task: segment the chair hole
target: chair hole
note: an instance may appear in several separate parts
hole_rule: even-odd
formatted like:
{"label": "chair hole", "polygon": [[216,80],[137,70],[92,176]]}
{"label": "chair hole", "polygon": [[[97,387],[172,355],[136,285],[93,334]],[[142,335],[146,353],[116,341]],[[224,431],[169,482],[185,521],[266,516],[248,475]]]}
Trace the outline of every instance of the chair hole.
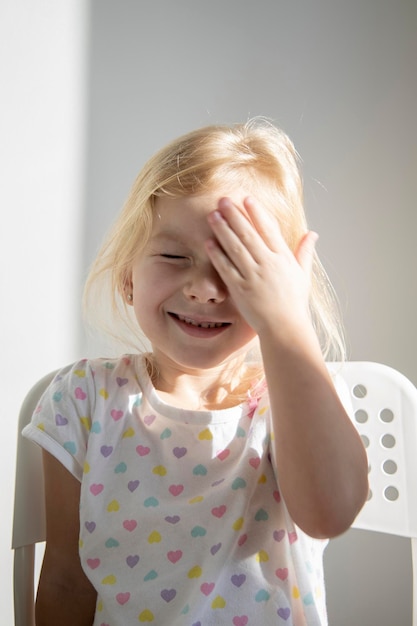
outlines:
{"label": "chair hole", "polygon": [[380,413],[380,419],[385,423],[390,423],[392,422],[394,418],[394,414],[392,410],[390,409],[384,408]]}
{"label": "chair hole", "polygon": [[370,442],[369,438],[365,435],[361,435],[361,437],[363,444],[365,448],[368,448],[370,444]]}
{"label": "chair hole", "polygon": [[361,384],[357,384],[353,389],[353,395],[357,398],[364,398],[367,394],[367,390],[365,386]]}
{"label": "chair hole", "polygon": [[390,434],[385,434],[382,438],[381,440],[381,444],[383,447],[388,449],[392,448],[396,445],[396,441],[394,436]]}
{"label": "chair hole", "polygon": [[373,490],[369,489],[368,494],[367,501],[370,501],[372,499],[373,495],[372,491]]}
{"label": "chair hole", "polygon": [[393,486],[388,486],[384,491],[384,495],[387,500],[393,502],[399,499],[399,492],[397,488]]}
{"label": "chair hole", "polygon": [[361,409],[360,409],[355,412],[355,419],[357,423],[363,424],[367,422],[368,420],[368,414],[365,410]]}
{"label": "chair hole", "polygon": [[396,473],[398,468],[396,463],[392,460],[388,459],[390,460],[386,460],[383,464],[383,470],[386,474],[391,475],[395,474]]}

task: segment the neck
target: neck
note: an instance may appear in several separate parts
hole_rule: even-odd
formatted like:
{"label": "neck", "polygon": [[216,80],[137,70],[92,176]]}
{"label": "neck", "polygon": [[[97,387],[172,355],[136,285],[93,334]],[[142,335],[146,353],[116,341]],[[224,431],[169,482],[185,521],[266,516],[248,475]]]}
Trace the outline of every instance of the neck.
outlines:
{"label": "neck", "polygon": [[185,371],[180,369],[175,365],[160,367],[151,356],[148,360],[148,371],[154,386],[162,400],[173,406],[180,408],[192,410],[218,410],[228,408],[239,404],[247,397],[247,393],[254,382],[255,372],[241,361],[216,369],[192,371]]}

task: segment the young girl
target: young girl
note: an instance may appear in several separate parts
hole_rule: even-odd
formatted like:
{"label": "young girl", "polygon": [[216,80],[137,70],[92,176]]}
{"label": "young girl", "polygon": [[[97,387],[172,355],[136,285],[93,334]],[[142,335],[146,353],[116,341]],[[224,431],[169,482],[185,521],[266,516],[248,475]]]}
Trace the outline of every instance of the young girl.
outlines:
{"label": "young girl", "polygon": [[[126,204],[92,270],[87,286],[91,309],[97,309],[106,283],[111,285],[113,319],[123,318],[135,349],[119,358],[84,360],[62,370],[42,398],[25,435],[43,446],[46,496],[47,544],[37,599],[37,626],[130,626],[140,622],[161,626],[326,625],[322,560],[324,540],[348,529],[367,497],[367,463],[363,446],[344,408],[324,360],[340,342],[328,281],[314,251],[316,235],[307,230],[302,203],[302,189],[295,151],[288,137],[270,124],[259,120],[231,127],[216,126],[200,129],[176,140],[154,156],[139,175]],[[140,354],[137,328],[149,339],[151,351]]]}

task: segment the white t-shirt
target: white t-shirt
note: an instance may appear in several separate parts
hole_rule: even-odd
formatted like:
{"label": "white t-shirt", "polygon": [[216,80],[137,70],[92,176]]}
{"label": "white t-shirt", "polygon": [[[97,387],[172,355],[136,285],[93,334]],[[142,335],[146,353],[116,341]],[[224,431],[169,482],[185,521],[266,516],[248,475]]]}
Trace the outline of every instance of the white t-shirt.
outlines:
{"label": "white t-shirt", "polygon": [[127,355],[119,359],[81,361],[62,370],[45,393],[24,435],[36,442],[59,460],[81,483],[80,520],[80,556],[83,569],[98,593],[94,626],[129,626],[138,623],[166,626],[327,625],[322,559],[325,542],[312,539],[294,525],[282,500],[270,451],[271,425],[267,392],[259,401],[251,399],[236,407],[218,411],[192,411],[175,408],[162,401],[152,385],[141,355]]}

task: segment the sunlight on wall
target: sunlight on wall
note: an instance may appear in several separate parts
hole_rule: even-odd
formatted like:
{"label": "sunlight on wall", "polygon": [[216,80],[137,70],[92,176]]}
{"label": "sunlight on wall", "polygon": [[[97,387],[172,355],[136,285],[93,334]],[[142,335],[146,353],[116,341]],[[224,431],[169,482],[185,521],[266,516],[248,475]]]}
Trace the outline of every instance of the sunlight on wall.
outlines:
{"label": "sunlight on wall", "polygon": [[84,121],[84,97],[85,3],[81,0],[65,0],[59,3],[50,0],[34,3],[29,0],[16,0],[0,5],[0,46],[2,97],[2,115],[0,119],[2,184],[0,190],[3,223],[0,231],[2,315],[0,343],[2,352],[0,376],[2,388],[2,454],[0,460],[3,502],[0,539],[0,560],[2,564],[2,585],[0,589],[1,621],[5,624],[13,624],[11,531],[12,520],[17,415],[23,397],[33,383],[45,373],[75,358],[77,329],[79,263],[77,256],[81,212]]}

